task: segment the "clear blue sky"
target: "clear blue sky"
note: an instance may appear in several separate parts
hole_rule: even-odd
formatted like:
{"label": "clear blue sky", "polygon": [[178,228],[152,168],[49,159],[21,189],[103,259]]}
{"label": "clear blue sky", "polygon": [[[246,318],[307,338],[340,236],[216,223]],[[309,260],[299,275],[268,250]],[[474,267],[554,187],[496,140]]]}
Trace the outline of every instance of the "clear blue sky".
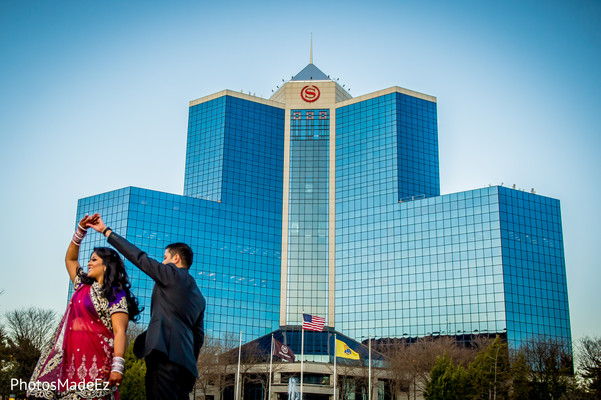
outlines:
{"label": "clear blue sky", "polygon": [[188,101],[226,89],[249,92],[265,97],[309,63],[309,36],[313,33],[314,63],[328,75],[339,78],[355,97],[396,85],[438,97],[441,190],[444,194],[503,183],[561,200],[573,338],[601,334],[601,264],[597,255],[601,216],[599,183],[601,138],[601,1],[352,1],[160,2],[138,1],[0,1],[0,153],[2,193],[0,200],[0,239],[3,257],[0,267],[0,313],[19,307],[34,306],[65,310],[68,282],[63,262],[65,250],[73,231],[77,199],[130,185],[181,194],[183,190]]}

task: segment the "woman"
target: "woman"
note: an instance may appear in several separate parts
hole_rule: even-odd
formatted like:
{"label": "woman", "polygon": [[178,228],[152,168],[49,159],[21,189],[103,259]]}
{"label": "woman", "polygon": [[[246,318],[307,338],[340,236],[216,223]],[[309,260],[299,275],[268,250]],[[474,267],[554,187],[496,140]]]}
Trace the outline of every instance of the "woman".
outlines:
{"label": "woman", "polygon": [[123,379],[124,356],[126,343],[126,331],[129,320],[134,320],[140,312],[137,301],[130,291],[130,286],[123,262],[116,252],[109,248],[95,248],[88,263],[88,274],[84,273],[78,262],[79,248],[89,226],[97,220],[98,213],[90,217],[86,215],[80,222],[67,251],[65,259],[66,267],[73,284],[74,292],[66,311],[52,339],[42,353],[31,379],[27,393],[29,398],[54,399],[105,399],[118,398],[118,394],[115,390]]}

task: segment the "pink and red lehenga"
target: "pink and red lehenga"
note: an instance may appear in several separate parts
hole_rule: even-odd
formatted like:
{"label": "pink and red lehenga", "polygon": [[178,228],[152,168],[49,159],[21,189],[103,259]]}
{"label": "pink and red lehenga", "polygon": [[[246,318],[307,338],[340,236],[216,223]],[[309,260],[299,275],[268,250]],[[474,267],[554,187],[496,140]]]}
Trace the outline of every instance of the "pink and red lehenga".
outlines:
{"label": "pink and red lehenga", "polygon": [[108,378],[112,364],[114,337],[111,320],[111,314],[118,312],[128,313],[125,291],[116,291],[115,301],[109,301],[102,295],[101,286],[96,282],[90,285],[82,283],[81,278],[82,272],[79,268],[73,284],[75,290],[67,309],[52,339],[43,350],[28,386],[27,394],[29,398],[72,400],[85,399],[119,399],[119,394],[108,385]]}

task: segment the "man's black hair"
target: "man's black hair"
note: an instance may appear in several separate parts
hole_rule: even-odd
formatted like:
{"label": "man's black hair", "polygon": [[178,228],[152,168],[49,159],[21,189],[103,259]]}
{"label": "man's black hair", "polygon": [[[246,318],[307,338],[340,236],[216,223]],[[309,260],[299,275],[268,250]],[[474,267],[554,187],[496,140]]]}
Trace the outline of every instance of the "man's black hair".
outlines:
{"label": "man's black hair", "polygon": [[189,269],[193,262],[193,253],[191,248],[185,243],[178,242],[176,243],[172,243],[165,248],[173,255],[178,254],[180,257],[184,266]]}

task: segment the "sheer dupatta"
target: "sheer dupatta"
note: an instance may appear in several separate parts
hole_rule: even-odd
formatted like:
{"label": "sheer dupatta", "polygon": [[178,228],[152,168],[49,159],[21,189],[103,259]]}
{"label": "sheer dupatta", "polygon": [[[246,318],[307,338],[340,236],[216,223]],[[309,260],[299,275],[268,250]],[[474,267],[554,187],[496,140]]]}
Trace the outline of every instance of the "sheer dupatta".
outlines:
{"label": "sheer dupatta", "polygon": [[90,285],[82,284],[79,273],[74,282],[75,291],[64,315],[52,339],[42,353],[30,382],[28,396],[46,399],[91,399],[98,398],[107,399],[118,398],[118,394],[112,391],[107,383],[112,361],[114,336],[109,311],[109,301],[101,295],[101,286],[97,283]]}

